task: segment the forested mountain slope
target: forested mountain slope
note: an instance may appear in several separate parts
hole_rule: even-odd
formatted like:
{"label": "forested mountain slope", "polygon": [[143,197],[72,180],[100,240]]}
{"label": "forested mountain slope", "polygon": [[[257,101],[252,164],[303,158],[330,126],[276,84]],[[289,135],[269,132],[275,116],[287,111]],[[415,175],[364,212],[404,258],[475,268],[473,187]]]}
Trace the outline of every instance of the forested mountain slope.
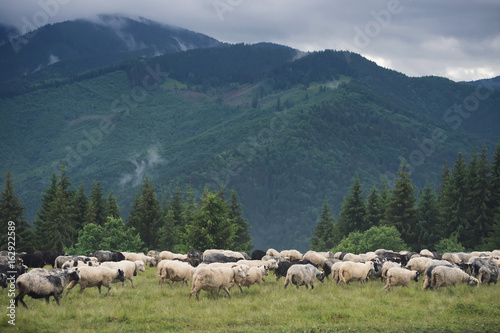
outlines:
{"label": "forested mountain slope", "polygon": [[412,179],[420,187],[428,176],[432,184],[437,185],[445,161],[454,162],[458,150],[467,154],[484,143],[492,151],[498,139],[500,93],[480,86],[471,86],[436,77],[410,78],[400,73],[382,68],[357,54],[333,51],[302,53],[287,47],[263,43],[256,45],[229,45],[213,48],[200,48],[149,58],[134,58],[111,66],[97,68],[51,85],[54,69],[49,67],[41,71],[28,92],[17,91],[13,96],[0,98],[1,177],[10,170],[22,201],[27,207],[27,219],[33,220],[42,192],[48,185],[51,174],[64,161],[75,187],[83,182],[88,188],[93,180],[100,180],[106,192],[112,190],[118,198],[122,214],[126,215],[145,174],[168,199],[177,185],[184,190],[190,183],[199,194],[206,185],[217,188],[220,183],[237,190],[257,248],[296,248],[303,251],[309,249],[309,240],[324,199],[328,198],[336,218],[344,196],[356,175],[361,179],[366,195],[372,185],[380,186],[382,176],[392,185],[402,157],[408,161],[413,171]]}

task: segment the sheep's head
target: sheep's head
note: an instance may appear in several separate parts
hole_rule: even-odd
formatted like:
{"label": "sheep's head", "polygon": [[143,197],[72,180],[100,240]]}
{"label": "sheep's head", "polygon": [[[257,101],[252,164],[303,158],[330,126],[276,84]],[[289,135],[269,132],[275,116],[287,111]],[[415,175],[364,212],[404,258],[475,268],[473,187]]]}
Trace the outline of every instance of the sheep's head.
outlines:
{"label": "sheep's head", "polygon": [[413,280],[416,282],[418,282],[418,277],[420,276],[420,272],[416,271],[415,276],[415,278]]}
{"label": "sheep's head", "polygon": [[477,279],[473,277],[469,277],[468,284],[472,286],[477,286],[479,283],[478,279]]}
{"label": "sheep's head", "polygon": [[316,274],[316,278],[321,282],[323,283],[324,282],[324,278],[325,276],[323,271],[320,271],[320,272]]}

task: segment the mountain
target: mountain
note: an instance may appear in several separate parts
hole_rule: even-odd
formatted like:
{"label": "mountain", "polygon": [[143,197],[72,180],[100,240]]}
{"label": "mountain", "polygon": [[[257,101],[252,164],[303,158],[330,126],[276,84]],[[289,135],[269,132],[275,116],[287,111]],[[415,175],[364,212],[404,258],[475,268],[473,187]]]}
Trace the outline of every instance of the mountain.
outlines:
{"label": "mountain", "polygon": [[473,81],[461,82],[463,83],[472,85],[477,86],[485,86],[490,87],[493,89],[500,91],[500,76],[499,76],[492,78],[488,79],[484,79]]}
{"label": "mountain", "polygon": [[385,69],[355,53],[327,50],[321,52],[303,53],[285,46],[261,43],[254,45],[237,44],[187,50],[154,57],[131,57],[121,62],[92,68],[82,72],[69,60],[67,72],[78,73],[65,76],[66,71],[54,72],[53,65],[23,78],[24,86],[0,97],[1,182],[8,169],[12,173],[16,190],[27,207],[26,218],[33,220],[44,189],[48,187],[51,174],[64,161],[67,165],[68,175],[76,188],[83,182],[88,191],[93,179],[101,181],[105,194],[111,190],[117,195],[122,215],[127,215],[143,177],[148,174],[160,195],[169,198],[177,185],[184,191],[189,183],[199,196],[206,185],[217,189],[221,183],[237,190],[257,248],[295,248],[305,252],[325,198],[329,200],[335,218],[354,178],[359,175],[366,196],[372,186],[380,187],[382,177],[392,186],[402,157],[409,161],[414,183],[421,189],[427,178],[437,187],[444,163],[453,164],[460,150],[467,159],[475,147],[485,144],[491,153],[498,139],[500,92],[436,77],[412,78],[391,70]]}
{"label": "mountain", "polygon": [[[0,82],[4,83],[1,90],[5,90],[11,86],[11,82],[23,76],[30,76],[29,81],[58,77],[67,77],[84,71],[117,63],[135,57],[149,57],[191,49],[203,47],[214,47],[223,44],[205,35],[180,28],[161,24],[142,18],[135,20],[129,18],[113,15],[100,15],[94,20],[84,20],[68,21],[44,26],[24,36],[19,36],[11,32],[10,42],[0,45]],[[51,66],[51,71],[38,72]],[[37,73],[41,75],[31,75]]]}

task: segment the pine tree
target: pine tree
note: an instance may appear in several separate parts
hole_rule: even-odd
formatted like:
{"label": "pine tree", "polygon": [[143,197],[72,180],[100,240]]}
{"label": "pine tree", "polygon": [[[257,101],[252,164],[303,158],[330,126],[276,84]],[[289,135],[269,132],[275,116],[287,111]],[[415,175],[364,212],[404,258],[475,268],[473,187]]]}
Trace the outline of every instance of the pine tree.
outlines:
{"label": "pine tree", "polygon": [[467,171],[466,166],[461,153],[458,153],[458,158],[453,167],[451,174],[449,194],[450,216],[447,217],[448,221],[446,230],[446,234],[454,236],[461,245],[465,239],[466,242],[469,235],[465,232],[471,228],[467,220],[466,203],[465,204],[467,189],[466,177]]}
{"label": "pine tree", "polygon": [[34,235],[35,247],[39,250],[49,250],[46,240],[51,237],[50,231],[51,227],[51,222],[48,216],[51,203],[55,198],[55,195],[58,187],[57,182],[57,176],[54,172],[52,174],[49,187],[45,190],[41,200],[41,207],[38,209],[36,219],[34,223]]}
{"label": "pine tree", "polygon": [[[0,205],[0,224],[1,228],[0,239],[0,249],[9,249],[9,242],[13,242],[9,237],[10,231],[14,231],[15,238],[13,244],[16,251],[22,251],[31,252],[34,248],[32,242],[32,231],[29,224],[24,217],[24,212],[25,208],[21,205],[19,198],[14,192],[15,187],[14,187],[10,172],[7,172],[5,190],[1,192]],[[15,223],[13,226],[9,224],[9,220]],[[9,227],[14,227],[16,230],[10,230]]]}
{"label": "pine tree", "polygon": [[47,250],[61,252],[66,248],[72,247],[74,236],[77,232],[74,228],[72,209],[68,198],[67,193],[63,187],[63,184],[59,184],[57,188],[54,199],[50,204],[48,212],[48,218],[51,222],[49,232],[50,230],[50,237],[46,241],[48,245]]}
{"label": "pine tree", "polygon": [[491,201],[492,188],[491,177],[491,167],[486,157],[487,151],[485,146],[483,146],[479,161],[476,168],[476,176],[470,175],[472,179],[468,185],[468,195],[466,200],[469,204],[468,213],[468,222],[471,227],[469,237],[464,239],[463,244],[466,248],[473,249],[478,249],[483,248],[487,237],[492,228],[494,217],[494,212]]}
{"label": "pine tree", "polygon": [[340,218],[337,226],[337,230],[341,238],[348,236],[349,232],[358,231],[362,232],[368,229],[366,225],[366,209],[362,193],[362,186],[358,177],[356,177],[352,186],[349,194],[344,200],[340,214]]}
{"label": "pine tree", "polygon": [[163,250],[167,250],[176,252],[180,244],[178,244],[179,238],[176,231],[175,224],[175,220],[174,213],[172,209],[166,208],[165,214],[162,219],[162,224],[158,232],[158,248]]}
{"label": "pine tree", "polygon": [[115,219],[120,219],[121,217],[118,205],[117,204],[117,199],[111,190],[106,199],[106,204],[107,202],[106,209],[106,214],[108,218],[111,217]]}
{"label": "pine tree", "polygon": [[313,232],[310,242],[310,246],[311,250],[316,251],[330,251],[337,244],[336,240],[340,241],[335,234],[335,221],[333,216],[330,211],[329,205],[327,200],[325,199],[323,204],[322,211],[320,215],[319,220],[315,226]]}
{"label": "pine tree", "polygon": [[128,222],[129,226],[133,227],[138,231],[142,241],[148,249],[155,249],[158,245],[158,234],[157,232],[161,226],[162,213],[160,207],[160,203],[157,199],[155,189],[153,185],[146,175],[142,186],[136,197],[131,210]]}
{"label": "pine tree", "polygon": [[370,195],[368,196],[366,210],[366,222],[369,229],[373,226],[379,226],[383,218],[383,208],[382,210],[380,199],[375,186],[373,186]]}
{"label": "pine tree", "polygon": [[416,226],[417,218],[415,206],[416,200],[414,193],[415,189],[411,182],[407,168],[406,160],[403,159],[401,163],[401,171],[397,173],[396,182],[391,201],[389,204],[387,218],[389,226],[395,226],[401,235],[404,242],[412,249],[416,249],[418,245],[417,242]]}
{"label": "pine tree", "polygon": [[99,181],[93,181],[92,186],[92,190],[90,196],[90,200],[92,203],[93,210],[95,214],[95,223],[103,227],[107,220],[107,210],[106,212],[107,204],[106,200],[103,196],[103,191],[101,185]]}
{"label": "pine tree", "polygon": [[379,198],[381,213],[381,217],[380,224],[381,226],[386,225],[387,225],[387,213],[389,204],[391,200],[391,193],[388,187],[387,181],[384,177],[382,180],[380,191]]}
{"label": "pine tree", "polygon": [[[86,223],[89,204],[88,198],[85,192],[83,181],[77,193],[75,194],[74,205],[73,207],[74,209],[75,228],[77,231],[81,230]],[[76,238],[75,241],[76,243]]]}
{"label": "pine tree", "polygon": [[229,218],[236,228],[235,233],[235,237],[234,242],[235,246],[232,250],[245,252],[249,253],[253,246],[252,243],[252,238],[250,234],[250,227],[247,220],[242,216],[243,214],[237,193],[234,189],[231,192],[230,200],[228,208],[228,214]]}
{"label": "pine tree", "polygon": [[496,249],[500,248],[500,140],[497,144],[494,156],[493,157],[491,174],[491,198],[490,205],[492,212],[493,216],[493,220],[492,224],[491,229],[487,237],[487,249]]}
{"label": "pine tree", "polygon": [[192,221],[186,227],[186,245],[193,248],[203,251],[207,249],[233,249],[236,227],[229,218],[227,205],[216,192],[209,192],[205,189],[199,208],[192,217]]}
{"label": "pine tree", "polygon": [[435,250],[435,247],[441,238],[440,237],[436,230],[438,230],[440,224],[438,203],[437,198],[430,184],[428,178],[426,184],[423,189],[418,202],[417,213],[418,220],[417,225],[417,241],[418,241],[416,250],[423,249],[430,249]]}
{"label": "pine tree", "polygon": [[94,208],[92,202],[89,202],[88,205],[86,214],[85,219],[85,225],[90,224],[94,224],[98,225],[96,222],[96,216]]}

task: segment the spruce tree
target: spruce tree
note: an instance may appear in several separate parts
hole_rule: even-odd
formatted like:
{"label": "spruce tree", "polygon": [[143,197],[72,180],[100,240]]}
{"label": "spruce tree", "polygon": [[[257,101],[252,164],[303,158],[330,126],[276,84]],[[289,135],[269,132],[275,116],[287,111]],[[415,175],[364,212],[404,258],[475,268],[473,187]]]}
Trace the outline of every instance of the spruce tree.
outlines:
{"label": "spruce tree", "polygon": [[167,207],[165,211],[164,215],[161,221],[161,226],[158,231],[158,249],[165,250],[177,252],[177,249],[181,248],[180,244],[178,244],[179,238],[176,231],[175,224],[175,219],[174,215],[175,215],[173,210]]}
{"label": "spruce tree", "polygon": [[50,237],[45,240],[47,244],[47,250],[61,252],[66,248],[71,247],[75,238],[76,231],[74,227],[73,218],[73,213],[67,193],[63,187],[63,184],[59,184],[57,188],[54,199],[50,204],[48,212],[48,219],[51,221],[50,226]]}
{"label": "spruce tree", "polygon": [[[1,192],[0,205],[0,224],[1,228],[0,233],[0,249],[8,249],[10,245],[14,246],[15,250],[19,252],[22,251],[31,252],[34,248],[32,242],[32,231],[29,224],[24,217],[24,212],[25,208],[22,206],[19,197],[14,192],[15,187],[10,172],[7,172],[5,190]],[[10,235],[15,235],[15,239],[9,239]],[[9,221],[14,222],[14,225],[9,224]],[[13,226],[15,229],[11,230]],[[13,230],[14,234],[11,233]]]}
{"label": "spruce tree", "polygon": [[458,157],[452,169],[451,174],[449,193],[450,196],[449,201],[449,210],[451,214],[447,219],[448,222],[446,230],[446,234],[456,237],[457,241],[462,245],[464,240],[467,241],[470,236],[467,233],[471,227],[467,220],[466,202],[467,188],[467,169],[463,158],[462,153],[458,153]]}
{"label": "spruce tree", "polygon": [[389,204],[391,200],[391,193],[388,187],[388,186],[387,182],[385,178],[383,178],[381,184],[379,198],[381,213],[381,217],[380,224],[381,226],[386,225],[387,225],[387,213]]}
{"label": "spruce tree", "polygon": [[234,189],[231,192],[230,200],[228,208],[228,214],[229,218],[236,228],[235,233],[235,237],[234,242],[235,246],[232,250],[245,252],[249,253],[253,246],[252,243],[252,238],[250,234],[250,227],[247,220],[242,216],[243,214],[237,193]]}
{"label": "spruce tree", "polygon": [[404,242],[412,249],[416,250],[418,246],[417,241],[416,227],[417,217],[415,206],[416,200],[414,193],[415,189],[411,182],[410,176],[407,170],[407,165],[406,160],[403,159],[401,163],[401,170],[397,174],[395,188],[392,192],[392,198],[388,208],[387,221],[390,227],[394,225],[401,235]]}
{"label": "spruce tree", "polygon": [[92,188],[90,196],[90,200],[92,203],[93,210],[95,214],[95,223],[103,227],[107,220],[107,210],[106,212],[107,204],[106,200],[103,196],[103,191],[101,186],[100,181],[93,181]]}
{"label": "spruce tree", "polygon": [[48,216],[51,204],[55,197],[58,186],[57,183],[57,175],[53,172],[51,176],[50,183],[49,187],[45,190],[43,195],[41,199],[41,205],[37,212],[36,220],[34,222],[34,235],[35,247],[39,250],[48,250],[48,243],[45,241],[51,237],[51,222]]}
{"label": "spruce tree", "polygon": [[106,199],[106,214],[108,218],[111,217],[115,219],[120,219],[121,217],[118,205],[116,196],[114,195],[112,191],[108,194],[108,195]]}
{"label": "spruce tree", "polygon": [[436,195],[433,190],[427,178],[426,186],[423,189],[418,202],[417,213],[418,219],[416,233],[417,231],[417,248],[414,250],[428,249],[435,250],[436,244],[440,241],[440,236],[436,231],[439,227],[440,223],[439,214],[439,208]]}
{"label": "spruce tree", "polygon": [[193,214],[191,222],[186,225],[185,241],[188,247],[197,249],[201,251],[208,249],[233,249],[235,245],[234,242],[236,230],[236,225],[233,224],[229,218],[228,209],[226,203],[217,193],[209,191],[205,188],[198,210]]}
{"label": "spruce tree", "polygon": [[158,234],[157,232],[161,226],[162,214],[159,201],[157,200],[154,186],[146,175],[142,186],[137,195],[133,204],[128,221],[129,226],[133,227],[138,231],[142,241],[148,249],[155,249],[158,245]]}
{"label": "spruce tree", "polygon": [[323,204],[322,211],[320,215],[319,220],[315,226],[313,232],[310,242],[310,249],[314,251],[330,251],[337,244],[336,240],[340,241],[335,234],[335,224],[334,218],[330,211],[329,205],[327,200],[325,199]]}
{"label": "spruce tree", "polygon": [[337,230],[341,238],[348,236],[349,232],[357,231],[362,232],[368,229],[366,223],[366,209],[362,193],[362,186],[358,177],[356,177],[352,186],[349,194],[344,200],[340,214],[340,218],[337,226]]}
{"label": "spruce tree", "polygon": [[379,226],[383,218],[383,211],[379,196],[377,190],[375,186],[373,186],[370,195],[368,196],[366,210],[366,222],[369,229],[373,226]]}
{"label": "spruce tree", "polygon": [[[74,204],[73,206],[74,210],[75,228],[77,231],[81,230],[86,223],[89,204],[88,198],[85,192],[84,184],[82,182],[78,191],[75,195]],[[76,243],[76,238],[75,241]]]}

